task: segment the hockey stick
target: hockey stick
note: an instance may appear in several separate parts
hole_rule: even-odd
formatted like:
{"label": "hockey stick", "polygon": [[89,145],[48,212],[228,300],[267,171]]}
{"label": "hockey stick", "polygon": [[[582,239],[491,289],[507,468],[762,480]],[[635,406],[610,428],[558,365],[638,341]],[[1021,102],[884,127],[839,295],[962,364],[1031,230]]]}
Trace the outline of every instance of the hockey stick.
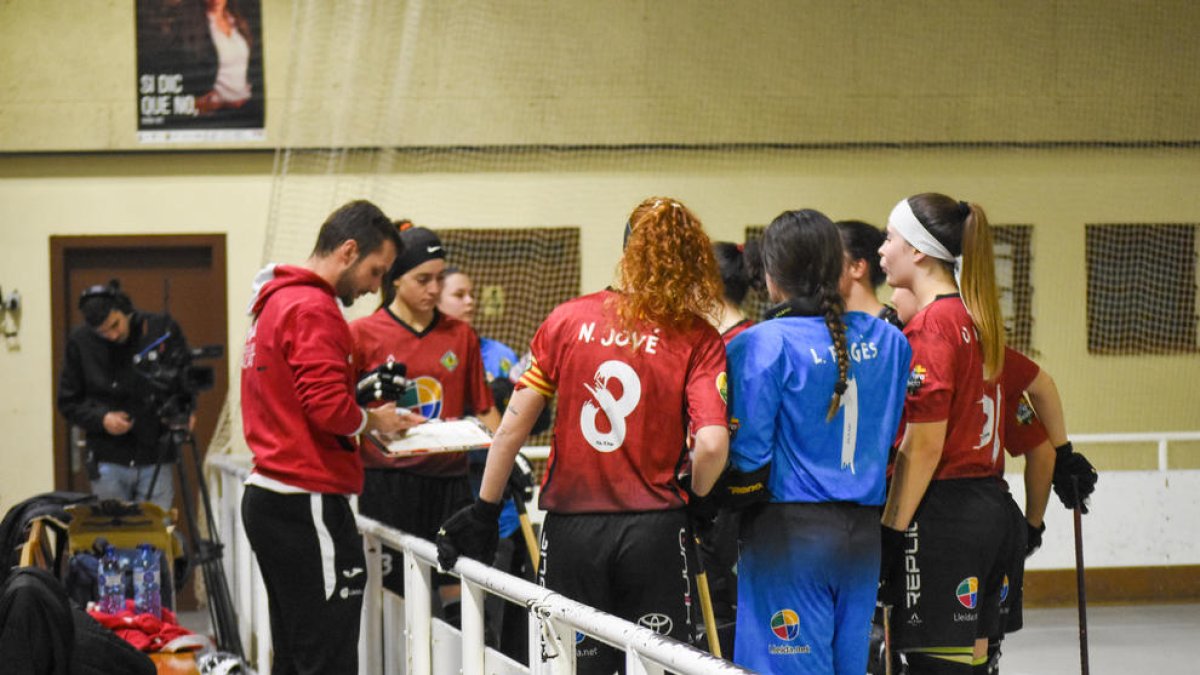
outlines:
{"label": "hockey stick", "polygon": [[1073,511],[1075,546],[1076,572],[1078,603],[1079,630],[1081,668],[1082,675],[1089,675],[1089,663],[1087,639],[1086,598],[1082,534],[1081,502],[1079,494],[1078,481],[1076,477],[1072,475],[1071,479],[1075,497],[1075,505]]}
{"label": "hockey stick", "polygon": [[520,525],[535,575],[538,569],[540,558],[538,545],[532,527],[523,498],[516,495],[512,495],[518,514]]}
{"label": "hockey stick", "polygon": [[885,675],[893,675],[891,635],[891,629],[890,625],[891,621],[892,605],[884,604],[882,608],[882,613],[884,636]]}
{"label": "hockey stick", "polygon": [[719,640],[712,600],[708,582],[706,570],[704,566],[701,548],[701,539],[696,528],[693,523],[693,549],[697,564],[697,572],[696,576],[697,586],[705,628],[706,637],[709,644],[710,653],[718,658],[723,658]]}

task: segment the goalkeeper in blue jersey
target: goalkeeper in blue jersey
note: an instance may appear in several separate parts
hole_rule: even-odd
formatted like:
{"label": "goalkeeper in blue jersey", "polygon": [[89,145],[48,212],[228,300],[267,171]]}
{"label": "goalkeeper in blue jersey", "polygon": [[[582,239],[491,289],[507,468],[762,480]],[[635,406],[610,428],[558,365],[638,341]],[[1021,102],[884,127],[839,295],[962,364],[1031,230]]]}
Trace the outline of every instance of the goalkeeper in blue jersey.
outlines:
{"label": "goalkeeper in blue jersey", "polygon": [[761,484],[760,503],[747,508],[743,519],[734,661],[755,671],[778,673],[862,673],[866,671],[871,617],[875,606],[880,560],[880,510],[885,501],[885,472],[890,448],[901,418],[911,351],[900,330],[862,312],[846,312],[837,288],[844,264],[843,246],[836,226],[819,211],[785,211],[768,226],[761,243],[767,290],[773,303],[764,320],[737,337],[728,345],[731,414],[735,434],[731,443],[732,493],[744,500]]}

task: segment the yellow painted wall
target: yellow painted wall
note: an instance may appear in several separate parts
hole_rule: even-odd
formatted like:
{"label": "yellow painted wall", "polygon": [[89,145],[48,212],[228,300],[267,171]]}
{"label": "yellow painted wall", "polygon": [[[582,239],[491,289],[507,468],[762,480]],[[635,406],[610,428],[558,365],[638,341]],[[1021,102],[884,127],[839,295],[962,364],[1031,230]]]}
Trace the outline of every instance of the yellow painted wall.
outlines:
{"label": "yellow painted wall", "polygon": [[[262,0],[268,118],[266,145],[396,145],[754,142],[1176,140],[1200,138],[1200,101],[1190,93],[1200,89],[1200,10],[1192,0],[1124,1],[1029,0],[991,1],[764,0],[745,4],[718,0],[529,0],[525,2]],[[0,151],[136,149],[134,0],[9,0],[0,5]],[[404,84],[404,96],[338,96],[356,87],[378,90],[397,81]],[[295,64],[292,41],[308,45]]]}

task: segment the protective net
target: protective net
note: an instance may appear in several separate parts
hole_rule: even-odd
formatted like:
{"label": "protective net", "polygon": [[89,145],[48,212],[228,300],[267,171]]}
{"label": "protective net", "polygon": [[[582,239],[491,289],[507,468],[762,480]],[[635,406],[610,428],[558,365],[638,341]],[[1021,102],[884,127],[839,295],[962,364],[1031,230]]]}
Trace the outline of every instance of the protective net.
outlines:
{"label": "protective net", "polygon": [[1197,351],[1196,236],[1197,225],[1144,225],[1088,225],[1086,229],[1088,272],[1087,295],[1088,317],[1088,348],[1090,352],[1102,354],[1186,353]]}
{"label": "protective net", "polygon": [[[1200,99],[1179,95],[1200,88],[1196,41],[1200,18],[1189,3],[1020,3],[1016,6],[936,0],[915,6],[780,0],[759,3],[681,2],[466,2],[294,0],[288,38],[286,95],[269,101],[269,117],[281,119],[264,260],[303,261],[325,216],[347,199],[370,198],[387,212],[442,232],[454,263],[469,270],[484,298],[478,329],[522,352],[537,324],[556,302],[609,284],[620,250],[620,232],[631,208],[648,195],[673,195],[698,213],[714,240],[743,241],[784,208],[816,207],[834,219],[857,218],[881,226],[898,197],[933,190],[981,203],[996,226],[997,268],[1010,343],[1036,356],[1056,376],[1072,410],[1072,428],[1086,431],[1192,427],[1181,396],[1145,415],[1099,405],[1115,398],[1158,400],[1164,377],[1152,375],[1129,388],[1122,366],[1097,356],[1191,351],[1196,345],[1195,237],[1153,225],[1189,221],[1176,211],[1200,210],[1194,186],[1200,137]],[[1085,224],[1140,221],[1150,226],[1113,226],[1114,238]],[[1166,378],[1200,375],[1194,366],[1163,367]],[[759,317],[765,300],[752,295],[745,311]]]}

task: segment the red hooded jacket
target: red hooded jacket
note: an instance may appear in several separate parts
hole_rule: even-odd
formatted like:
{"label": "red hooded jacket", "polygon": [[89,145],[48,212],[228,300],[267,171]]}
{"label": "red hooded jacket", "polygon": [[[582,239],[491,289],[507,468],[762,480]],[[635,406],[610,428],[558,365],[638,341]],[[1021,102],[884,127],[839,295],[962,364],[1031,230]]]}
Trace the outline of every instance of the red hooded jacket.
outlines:
{"label": "red hooded jacket", "polygon": [[354,399],[353,345],[350,331],[335,298],[334,288],[308,269],[290,266],[271,266],[259,273],[250,313],[254,317],[245,342],[241,381],[242,413],[245,438],[254,456],[255,471],[264,476],[310,492],[347,494],[362,492],[363,470],[354,435],[360,432],[367,416]]}

